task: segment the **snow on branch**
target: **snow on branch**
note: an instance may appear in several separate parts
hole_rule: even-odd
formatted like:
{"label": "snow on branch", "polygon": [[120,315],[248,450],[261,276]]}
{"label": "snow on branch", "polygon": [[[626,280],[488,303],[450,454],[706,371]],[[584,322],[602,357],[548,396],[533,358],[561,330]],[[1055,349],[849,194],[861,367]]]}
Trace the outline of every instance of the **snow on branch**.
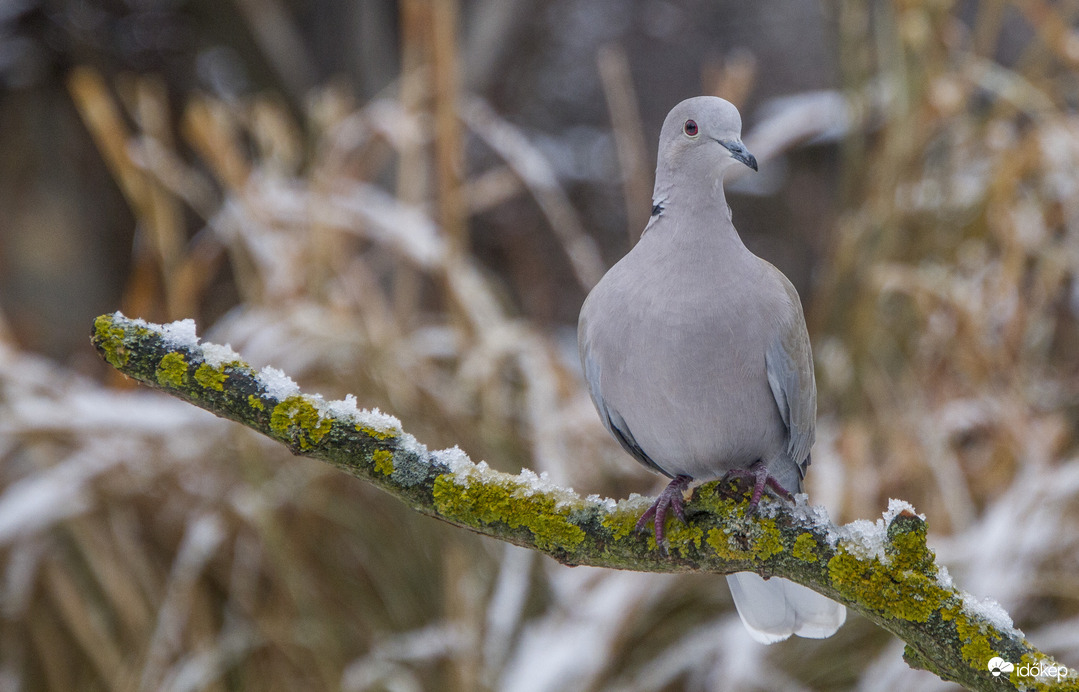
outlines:
{"label": "snow on branch", "polygon": [[1079,689],[1079,675],[1034,648],[1012,624],[1010,616],[994,602],[980,600],[958,588],[927,546],[925,518],[905,502],[894,500],[880,519],[835,526],[822,508],[810,506],[802,494],[794,504],[765,500],[757,514],[746,517],[742,489],[714,481],[699,486],[686,506],[686,524],[673,520],[668,528],[669,555],[658,551],[651,533],[635,533],[633,525],[650,500],[636,496],[618,502],[593,495],[584,498],[526,469],[514,476],[473,462],[459,448],[431,451],[402,429],[399,419],[381,412],[358,409],[353,396],[337,402],[304,393],[287,375],[269,366],[257,372],[227,346],[198,342],[193,320],[157,325],[115,314],[96,318],[91,339],[103,358],[125,375],[280,441],[298,455],[320,459],[397,497],[415,510],[481,534],[540,551],[567,565],[588,565],[640,571],[728,573],[746,571],[787,578],[815,590],[859,612],[904,641],[907,663],[973,689]]}

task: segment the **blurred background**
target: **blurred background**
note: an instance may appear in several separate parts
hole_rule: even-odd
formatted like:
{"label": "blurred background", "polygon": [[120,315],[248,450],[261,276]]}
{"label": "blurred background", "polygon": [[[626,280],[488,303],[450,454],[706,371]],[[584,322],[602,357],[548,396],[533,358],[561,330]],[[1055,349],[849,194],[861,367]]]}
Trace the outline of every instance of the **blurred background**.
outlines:
{"label": "blurred background", "polygon": [[1038,0],[933,1],[477,0],[3,0],[0,20],[0,690],[931,690],[952,688],[903,663],[901,642],[854,614],[833,639],[758,646],[742,630],[721,576],[653,575],[559,566],[550,560],[422,517],[363,483],[169,397],[134,387],[97,359],[87,341],[93,316],[118,309],[155,322],[194,317],[204,338],[231,345],[253,364],[281,367],[307,390],[383,408],[432,448],[455,445],[505,471],[533,468],[585,494],[655,493],[664,482],[637,465],[606,436],[581,385],[575,345],[576,314],[590,286],[633,244],[648,216],[658,130],[669,107],[690,95],[719,94],[741,107],[746,143],[761,161],[761,173],[729,182],[728,201],[747,245],[791,276],[805,302],[817,363],[820,418],[807,490],[838,521],[878,517],[890,497],[906,498],[929,517],[931,547],[965,590],[1000,601],[1036,646],[1079,668],[1079,2]]}

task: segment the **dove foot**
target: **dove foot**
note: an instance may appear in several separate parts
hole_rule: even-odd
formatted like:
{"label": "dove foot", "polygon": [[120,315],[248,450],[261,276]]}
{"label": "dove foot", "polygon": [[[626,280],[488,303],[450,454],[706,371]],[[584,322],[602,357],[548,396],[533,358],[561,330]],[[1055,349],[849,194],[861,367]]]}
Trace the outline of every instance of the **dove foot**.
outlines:
{"label": "dove foot", "polygon": [[692,477],[680,475],[675,477],[659,495],[653,504],[642,515],[636,525],[636,531],[643,531],[650,520],[654,520],[654,533],[657,546],[666,554],[667,550],[665,540],[665,523],[668,511],[673,510],[675,516],[685,522],[683,493],[692,481]]}
{"label": "dove foot", "polygon": [[769,473],[765,464],[761,461],[757,461],[748,468],[737,468],[729,470],[724,479],[732,479],[736,478],[749,480],[752,484],[752,493],[747,509],[747,514],[753,512],[757,507],[766,489],[770,489],[780,496],[789,501],[794,501],[793,495],[781,485],[777,479]]}

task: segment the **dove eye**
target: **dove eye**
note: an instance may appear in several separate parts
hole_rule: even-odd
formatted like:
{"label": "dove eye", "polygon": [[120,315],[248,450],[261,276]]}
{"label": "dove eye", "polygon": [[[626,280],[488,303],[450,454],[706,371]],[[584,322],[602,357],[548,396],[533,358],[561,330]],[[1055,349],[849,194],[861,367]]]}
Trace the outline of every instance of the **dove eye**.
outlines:
{"label": "dove eye", "polygon": [[690,119],[685,121],[683,129],[685,134],[691,137],[697,136],[698,132],[698,128],[697,124],[694,120]]}

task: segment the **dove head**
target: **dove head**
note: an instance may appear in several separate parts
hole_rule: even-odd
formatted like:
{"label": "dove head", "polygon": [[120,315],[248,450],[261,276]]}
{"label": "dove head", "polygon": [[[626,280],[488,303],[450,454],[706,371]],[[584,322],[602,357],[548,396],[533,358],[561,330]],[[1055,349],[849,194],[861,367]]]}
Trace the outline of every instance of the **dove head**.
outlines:
{"label": "dove head", "polygon": [[741,118],[734,105],[720,97],[700,96],[685,100],[674,107],[667,116],[661,129],[656,183],[658,192],[661,186],[671,184],[673,178],[721,184],[723,173],[733,165],[745,165],[757,171],[757,161],[741,142]]}

